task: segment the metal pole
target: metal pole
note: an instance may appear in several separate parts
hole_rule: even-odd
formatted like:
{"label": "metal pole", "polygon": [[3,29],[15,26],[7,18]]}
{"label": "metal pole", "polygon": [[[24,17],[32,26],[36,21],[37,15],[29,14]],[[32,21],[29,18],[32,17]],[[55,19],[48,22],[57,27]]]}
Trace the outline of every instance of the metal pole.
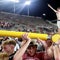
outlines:
{"label": "metal pole", "polygon": [[15,13],[15,1],[14,3],[14,15]]}
{"label": "metal pole", "polygon": [[28,17],[29,15],[29,5],[28,7]]}

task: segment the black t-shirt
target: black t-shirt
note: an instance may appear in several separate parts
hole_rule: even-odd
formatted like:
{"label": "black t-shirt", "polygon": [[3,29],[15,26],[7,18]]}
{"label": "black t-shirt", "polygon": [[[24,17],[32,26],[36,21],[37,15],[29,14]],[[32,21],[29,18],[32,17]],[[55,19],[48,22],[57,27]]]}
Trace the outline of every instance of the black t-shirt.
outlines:
{"label": "black t-shirt", "polygon": [[16,52],[15,52],[9,56],[9,60],[13,60],[13,58]]}

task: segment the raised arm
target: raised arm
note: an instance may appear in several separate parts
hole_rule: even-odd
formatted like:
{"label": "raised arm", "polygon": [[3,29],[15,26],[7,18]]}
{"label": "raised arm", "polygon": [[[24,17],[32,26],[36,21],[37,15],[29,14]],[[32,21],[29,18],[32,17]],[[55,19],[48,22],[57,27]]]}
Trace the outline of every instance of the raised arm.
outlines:
{"label": "raised arm", "polygon": [[60,60],[60,39],[56,42],[55,43],[53,46],[53,51],[55,60]]}
{"label": "raised arm", "polygon": [[[52,46],[52,42],[51,45],[50,43],[49,41],[47,44],[47,42],[40,39],[36,40],[39,42],[37,43],[41,43],[44,47],[45,49],[45,55],[50,57],[51,59],[53,56]],[[50,44],[50,45],[51,46],[47,46],[49,45]]]}
{"label": "raised arm", "polygon": [[26,40],[26,41],[22,46],[16,53],[14,56],[14,59],[12,60],[21,60],[22,57],[26,50],[28,46],[31,41],[31,40],[28,36],[28,34],[24,34],[22,37],[22,39]]}
{"label": "raised arm", "polygon": [[56,10],[49,4],[48,3],[48,7],[52,9],[55,13],[58,11]]}
{"label": "raised arm", "polygon": [[60,60],[60,47],[59,49],[58,45],[57,45],[53,46],[53,48],[54,56],[55,60]]}

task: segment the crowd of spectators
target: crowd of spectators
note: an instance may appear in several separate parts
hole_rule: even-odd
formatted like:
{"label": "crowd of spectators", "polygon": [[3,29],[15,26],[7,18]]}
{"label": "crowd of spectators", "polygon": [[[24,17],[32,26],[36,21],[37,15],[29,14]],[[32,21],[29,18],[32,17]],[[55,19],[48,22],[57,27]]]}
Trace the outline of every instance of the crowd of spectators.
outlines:
{"label": "crowd of spectators", "polygon": [[[17,29],[18,27],[18,31],[21,31],[22,28],[22,31],[26,31],[30,32],[34,31],[32,32],[37,32],[38,27],[39,28],[42,34],[43,33],[44,33],[43,31],[45,30],[45,34],[46,33],[48,33],[46,31],[48,31],[50,35],[48,35],[47,40],[44,40],[43,38],[43,40],[37,37],[36,39],[31,39],[28,34],[28,33],[23,34],[21,37],[22,38],[19,38],[15,37],[17,38],[11,37],[0,37],[0,60],[60,60],[60,8],[59,8],[56,10],[55,11],[52,7],[51,9],[56,13],[57,18],[57,22],[58,32],[57,33],[59,34],[55,35],[54,34],[54,31],[55,29],[54,29],[52,24],[51,26],[44,21],[40,19],[42,18],[36,17],[38,18],[34,17],[19,16],[18,20],[17,18],[18,14],[17,16],[15,15],[8,14],[4,13],[0,14],[0,18],[1,16],[0,21],[0,27],[2,28],[6,28],[4,29],[10,28],[11,25],[12,27]],[[56,36],[55,37],[54,40],[55,40],[55,38],[59,38],[56,40],[58,41],[54,41],[56,42],[52,41],[54,39],[50,39],[53,37],[52,36]],[[14,24],[10,24],[13,23],[14,22]],[[51,7],[50,4],[49,6]],[[4,23],[3,21],[4,19]],[[47,26],[48,24],[49,26]],[[33,25],[33,29],[32,27]],[[56,26],[54,27],[56,28]],[[9,20],[10,19],[12,20]]]}
{"label": "crowd of spectators", "polygon": [[4,12],[0,12],[0,29],[4,29],[8,30],[6,29],[10,30],[23,31],[29,32],[33,32],[46,33],[51,31],[52,30],[54,32],[56,32],[57,27],[52,24],[48,23],[45,21],[43,21],[45,20],[40,17],[28,16],[21,15],[23,16],[16,14],[8,13]]}
{"label": "crowd of spectators", "polygon": [[0,27],[3,29],[11,29],[9,28],[14,27],[14,24],[12,23],[7,22],[3,21],[0,21]]}

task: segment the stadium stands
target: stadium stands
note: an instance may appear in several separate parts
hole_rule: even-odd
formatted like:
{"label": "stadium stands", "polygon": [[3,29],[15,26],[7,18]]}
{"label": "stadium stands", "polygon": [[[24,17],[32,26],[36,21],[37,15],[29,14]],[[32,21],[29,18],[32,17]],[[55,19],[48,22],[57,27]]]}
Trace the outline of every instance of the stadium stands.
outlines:
{"label": "stadium stands", "polygon": [[[51,31],[52,30],[53,31],[57,29],[55,29],[57,27],[53,25],[53,22],[52,24],[48,22],[42,18],[40,17],[28,16],[15,14],[4,12],[0,12],[0,29],[14,30],[26,31],[30,32],[28,31],[33,32],[39,32],[45,33],[47,29],[47,32]],[[45,32],[43,32],[43,31],[44,31]],[[54,27],[55,27],[55,28],[54,28]]]}

